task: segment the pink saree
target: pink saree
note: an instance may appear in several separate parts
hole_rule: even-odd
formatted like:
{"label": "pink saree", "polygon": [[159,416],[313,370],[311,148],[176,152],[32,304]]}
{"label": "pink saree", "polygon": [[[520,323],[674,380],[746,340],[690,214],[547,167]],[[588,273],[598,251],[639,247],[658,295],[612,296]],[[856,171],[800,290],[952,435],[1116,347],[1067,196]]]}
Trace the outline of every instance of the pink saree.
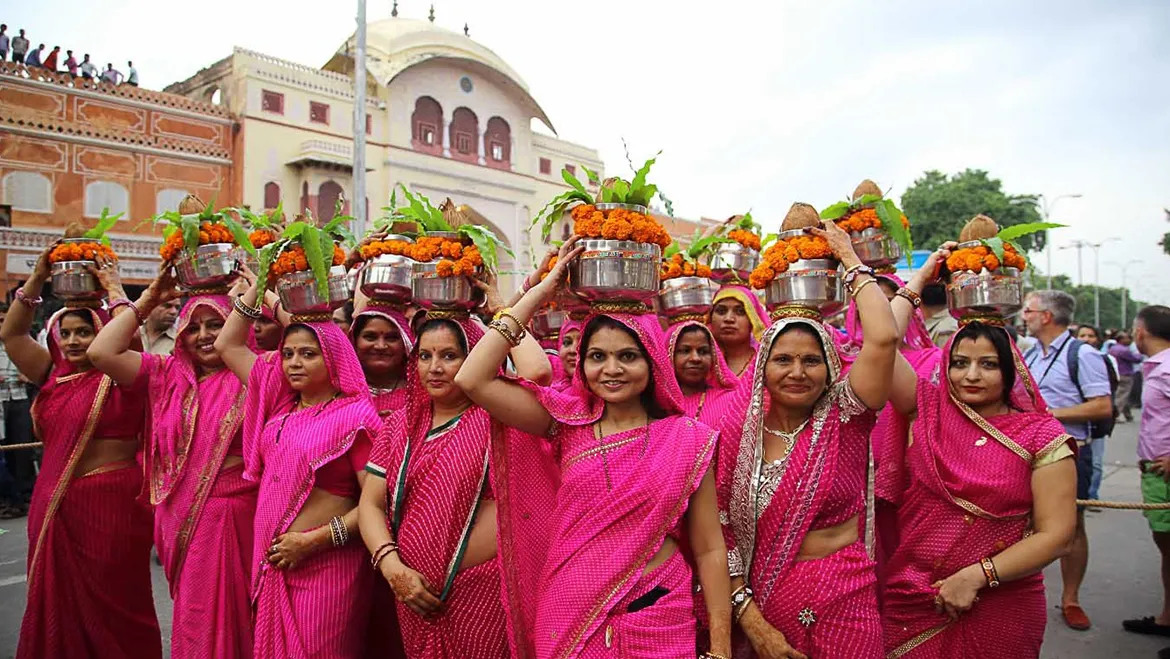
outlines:
{"label": "pink saree", "polygon": [[[145,452],[151,502],[155,507],[155,544],[170,586],[174,612],[171,657],[252,657],[251,612],[247,585],[251,578],[252,532],[257,486],[243,479],[243,464],[227,470],[222,469],[228,455],[241,456],[244,388],[231,371],[225,368],[200,378],[193,360],[180,339],[172,356],[142,354],[141,386],[149,392],[152,432]],[[190,298],[180,313],[177,333],[181,338],[197,309],[207,307],[224,319],[232,312],[228,296],[203,295]]]}
{"label": "pink saree", "polygon": [[[748,316],[752,329],[750,341],[753,349],[758,350],[761,338],[770,325],[770,318],[763,304],[753,290],[744,286],[734,285],[723,285],[713,298],[713,305],[724,299],[734,299],[740,301]],[[749,386],[752,380],[752,373],[756,360],[749,360],[742,373],[737,375],[739,382],[742,386]],[[708,313],[708,327],[712,322]],[[715,332],[712,326],[713,337]]]}
{"label": "pink saree", "polygon": [[[418,376],[417,355],[413,355],[407,368],[407,406],[390,417],[378,438],[367,470],[387,480],[389,525],[400,547],[400,559],[408,566],[424,575],[428,582],[438,588],[445,608],[437,618],[425,620],[404,604],[398,603],[397,612],[407,657],[414,659],[507,659],[510,655],[500,589],[500,575],[498,558],[461,570],[461,565],[481,502],[494,498],[488,476],[491,438],[491,418],[483,409],[473,405],[457,417],[432,430],[432,402]],[[469,350],[483,335],[483,329],[469,320],[454,320],[465,336]]]}
{"label": "pink saree", "polygon": [[[58,348],[60,320],[69,307],[50,317],[48,346],[54,366],[32,407],[35,434],[44,444],[43,464],[35,485],[28,518],[28,597],[16,655],[17,659],[72,659],[114,656],[147,659],[162,657],[161,636],[153,604],[150,575],[151,515],[149,507],[138,498],[142,488],[142,471],[135,461],[106,464],[82,475],[74,472],[90,440],[140,438],[143,429],[145,392],[120,388],[98,370],[75,371]],[[103,312],[85,309],[89,314],[97,331],[107,319]]]}
{"label": "pink saree", "polygon": [[[575,657],[688,658],[695,657],[695,620],[691,593],[692,571],[678,551],[653,571],[644,570],[668,537],[679,538],[690,495],[697,489],[712,459],[717,432],[681,414],[680,396],[656,316],[613,314],[613,318],[635,332],[650,355],[657,402],[671,416],[651,421],[647,426],[600,438],[594,432],[605,405],[588,391],[580,368],[576,369],[572,386],[563,392],[524,383],[534,391],[556,421],[548,438],[537,438],[495,422],[493,434],[492,479],[498,501],[499,544],[505,602],[512,653],[518,659],[571,658]],[[661,596],[650,605],[630,612],[630,604],[653,593]]]}
{"label": "pink saree", "polygon": [[[783,633],[793,647],[811,657],[881,657],[882,645],[873,561],[865,546],[872,533],[863,534],[865,538],[824,558],[797,562],[796,558],[808,531],[836,526],[856,516],[867,520],[869,436],[876,416],[857,399],[843,370],[832,338],[822,324],[801,318],[784,318],[775,322],[764,337],[756,360],[753,382],[747,404],[726,419],[719,449],[718,477],[721,514],[732,576],[742,576],[754,592],[754,600],[767,622]],[[814,330],[820,338],[829,367],[829,387],[817,403],[808,422],[785,461],[763,464],[763,421],[771,401],[764,384],[764,368],[773,342],[786,327],[800,323]],[[738,638],[733,651],[737,659],[755,656],[746,638]]]}
{"label": "pink saree", "polygon": [[283,374],[280,350],[257,358],[247,388],[246,409],[254,411],[244,421],[245,479],[260,483],[253,538],[252,598],[254,609],[254,656],[258,659],[297,657],[361,658],[369,616],[370,592],[373,576],[368,567],[368,553],[359,541],[319,553],[291,570],[279,570],[266,561],[267,547],[295,521],[316,482],[319,469],[339,458],[351,459],[356,443],[367,441],[380,430],[380,419],[372,404],[362,370],[348,338],[332,321],[290,324],[310,328],[318,338],[338,398],[303,410],[296,410],[297,397]]}
{"label": "pink saree", "polygon": [[561,345],[566,335],[571,332],[577,332],[579,336],[583,328],[583,321],[570,317],[565,320],[561,328],[556,344],[556,354],[549,357],[550,363],[553,369],[553,379],[551,385],[555,390],[562,391],[569,388],[573,381],[573,374],[566,371],[559,354]]}
{"label": "pink saree", "polygon": [[707,326],[699,321],[690,320],[671,325],[666,344],[667,354],[671,356],[673,366],[673,355],[678,341],[683,332],[690,328],[699,328],[706,332],[712,351],[713,363],[707,378],[707,389],[697,394],[687,395],[680,391],[682,410],[686,416],[697,419],[706,425],[713,428],[717,427],[726,410],[725,402],[731,392],[735,391],[739,384],[739,380],[727,365],[722,352]]}
{"label": "pink saree", "polygon": [[[1010,398],[1014,412],[984,419],[954,397],[940,363],[930,379],[919,379],[917,417],[912,421],[909,445],[906,441],[905,420],[899,417],[900,432],[887,441],[877,477],[877,495],[892,507],[886,510],[896,515],[895,537],[883,536],[883,541],[894,541],[883,574],[883,621],[887,657],[944,658],[972,656],[1011,659],[1039,656],[1047,617],[1043,577],[1040,573],[980,592],[980,601],[954,623],[935,610],[932,584],[987,556],[993,556],[1029,534],[1032,505],[1031,479],[1035,461],[1068,444],[1075,452],[1075,443],[1049,412],[1013,343],[1017,381]],[[950,354],[953,337],[943,354]]]}

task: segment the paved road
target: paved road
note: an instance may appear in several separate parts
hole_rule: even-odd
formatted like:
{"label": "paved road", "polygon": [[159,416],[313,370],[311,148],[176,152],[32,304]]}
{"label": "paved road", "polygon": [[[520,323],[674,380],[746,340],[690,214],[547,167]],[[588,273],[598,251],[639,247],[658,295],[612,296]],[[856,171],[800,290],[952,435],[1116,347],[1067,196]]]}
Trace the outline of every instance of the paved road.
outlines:
{"label": "paved road", "polygon": [[[1121,620],[1139,615],[1152,615],[1160,606],[1161,591],[1158,573],[1158,556],[1141,513],[1127,511],[1106,511],[1088,516],[1091,549],[1090,570],[1083,588],[1081,602],[1095,624],[1089,632],[1076,632],[1065,627],[1054,605],[1059,602],[1060,578],[1058,566],[1051,566],[1045,573],[1050,605],[1049,623],[1043,654],[1044,659],[1116,658],[1121,659],[1153,659],[1160,648],[1170,646],[1170,641],[1133,635],[1121,629]],[[25,601],[24,578],[27,543],[24,520],[0,521],[0,658],[10,658],[14,652]],[[1115,436],[1108,441],[1106,478],[1102,487],[1102,498],[1115,500],[1139,500],[1138,477],[1135,467],[1136,425],[1120,425]],[[161,568],[153,566],[154,592],[165,643],[169,641],[171,606]]]}

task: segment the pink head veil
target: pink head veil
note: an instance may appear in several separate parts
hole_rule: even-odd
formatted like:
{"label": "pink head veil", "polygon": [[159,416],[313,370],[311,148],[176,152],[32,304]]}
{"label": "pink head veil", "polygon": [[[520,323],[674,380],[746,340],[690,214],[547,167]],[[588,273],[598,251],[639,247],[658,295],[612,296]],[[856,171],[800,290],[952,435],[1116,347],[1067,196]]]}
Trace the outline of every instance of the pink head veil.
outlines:
{"label": "pink head veil", "polygon": [[737,387],[738,378],[727,364],[721,349],[718,345],[706,324],[695,320],[688,320],[671,326],[667,341],[667,353],[670,358],[673,372],[673,355],[678,341],[682,334],[689,329],[696,328],[705,332],[712,350],[713,360],[712,367],[707,378],[708,387],[731,390]]}
{"label": "pink head veil", "polygon": [[[905,349],[912,350],[929,350],[936,347],[931,338],[920,309],[916,309],[910,319],[910,323],[904,339]],[[855,348],[859,348],[863,340],[862,326],[855,302],[851,301],[847,312],[845,327],[849,342]],[[894,274],[880,274],[877,278],[887,280],[898,288],[905,287],[905,282]]]}
{"label": "pink head veil", "polygon": [[[752,335],[751,344],[753,348],[758,347],[761,338],[770,325],[769,316],[764,306],[755,293],[749,288],[738,285],[724,285],[716,294],[713,299],[712,306],[725,299],[734,299],[741,302],[750,321],[752,329]],[[710,312],[707,319],[710,325]]]}
{"label": "pink head veil", "polygon": [[76,372],[76,368],[66,358],[60,347],[61,336],[60,331],[61,321],[66,314],[73,312],[79,312],[87,315],[93,324],[95,334],[100,331],[110,320],[109,314],[103,309],[97,309],[86,307],[72,307],[66,306],[54,313],[47,322],[48,331],[47,338],[47,344],[52,360],[53,366],[49,376],[41,390],[43,392],[51,391],[54,387],[54,379]]}
{"label": "pink head veil", "polygon": [[[653,380],[655,402],[668,414],[678,414],[682,412],[682,393],[675,378],[672,360],[666,346],[667,342],[656,315],[652,314],[607,313],[603,314],[591,314],[584,323],[583,334],[595,320],[603,315],[632,331],[646,351],[649,358]],[[551,416],[563,424],[576,426],[591,424],[600,418],[604,410],[604,402],[592,393],[585,380],[583,369],[584,344],[578,349],[581,356],[575,369],[570,386],[562,392],[547,391],[541,397]]]}
{"label": "pink head veil", "polygon": [[379,305],[371,302],[367,307],[353,317],[350,333],[351,340],[356,341],[356,330],[360,318],[380,318],[389,322],[397,328],[404,343],[407,353],[413,351],[415,340],[410,324],[402,311],[393,307]]}
{"label": "pink head veil", "polygon": [[[429,429],[432,417],[431,400],[421,380],[418,370],[418,342],[415,341],[406,363],[405,396],[406,400],[404,418],[408,426],[407,437],[416,438],[424,437]],[[467,346],[468,354],[485,335],[482,326],[463,314],[445,320],[457,327],[462,334]],[[424,327],[430,319],[421,321],[420,328]]]}

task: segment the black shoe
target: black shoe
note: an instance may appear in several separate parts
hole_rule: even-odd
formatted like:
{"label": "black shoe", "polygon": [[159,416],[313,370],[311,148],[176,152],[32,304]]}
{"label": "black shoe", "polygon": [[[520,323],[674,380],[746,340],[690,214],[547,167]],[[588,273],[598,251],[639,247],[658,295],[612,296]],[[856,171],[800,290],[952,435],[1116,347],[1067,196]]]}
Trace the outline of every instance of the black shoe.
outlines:
{"label": "black shoe", "polygon": [[1124,620],[1122,624],[1125,630],[1135,633],[1170,637],[1170,626],[1158,624],[1153,616],[1141,617],[1143,618]]}
{"label": "black shoe", "polygon": [[1158,653],[1159,659],[1170,659],[1170,647],[1161,649]]}

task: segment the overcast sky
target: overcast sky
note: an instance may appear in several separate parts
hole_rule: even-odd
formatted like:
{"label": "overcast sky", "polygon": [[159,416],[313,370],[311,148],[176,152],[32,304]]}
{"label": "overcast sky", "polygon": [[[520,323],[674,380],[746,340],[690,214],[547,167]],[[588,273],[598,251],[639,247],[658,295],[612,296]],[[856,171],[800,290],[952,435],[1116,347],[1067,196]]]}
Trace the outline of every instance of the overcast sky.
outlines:
{"label": "overcast sky", "polygon": [[[1101,282],[1120,285],[1121,269],[1108,263],[1142,260],[1129,268],[1130,285],[1137,297],[1170,304],[1170,262],[1156,242],[1170,227],[1161,208],[1170,203],[1170,5],[1159,0],[940,3],[929,0],[870,2],[709,2],[614,0],[566,3],[543,0],[440,0],[436,5],[437,24],[458,31],[468,22],[472,37],[498,53],[525,79],[564,139],[599,148],[610,172],[626,170],[620,139],[625,136],[638,163],[658,149],[665,151],[652,176],[684,217],[722,217],[751,208],[767,227],[776,227],[793,200],[822,207],[844,196],[866,176],[898,195],[926,169],[986,168],[1011,193],[1082,194],[1084,198],[1059,201],[1052,219],[1071,225],[1055,234],[1055,244],[1119,237],[1101,249]],[[233,44],[319,67],[354,30],[347,2],[204,0],[196,4],[137,0],[94,2],[58,0],[51,3],[8,3],[0,12],[11,33],[23,26],[33,41],[91,53],[99,63],[135,60],[143,86],[159,89],[229,54]],[[1077,277],[1075,249],[1054,251],[1054,271]],[[430,2],[402,0],[401,16],[424,19]],[[389,0],[369,3],[368,20],[389,19]],[[1092,250],[1083,251],[1085,283],[1094,281]]]}

